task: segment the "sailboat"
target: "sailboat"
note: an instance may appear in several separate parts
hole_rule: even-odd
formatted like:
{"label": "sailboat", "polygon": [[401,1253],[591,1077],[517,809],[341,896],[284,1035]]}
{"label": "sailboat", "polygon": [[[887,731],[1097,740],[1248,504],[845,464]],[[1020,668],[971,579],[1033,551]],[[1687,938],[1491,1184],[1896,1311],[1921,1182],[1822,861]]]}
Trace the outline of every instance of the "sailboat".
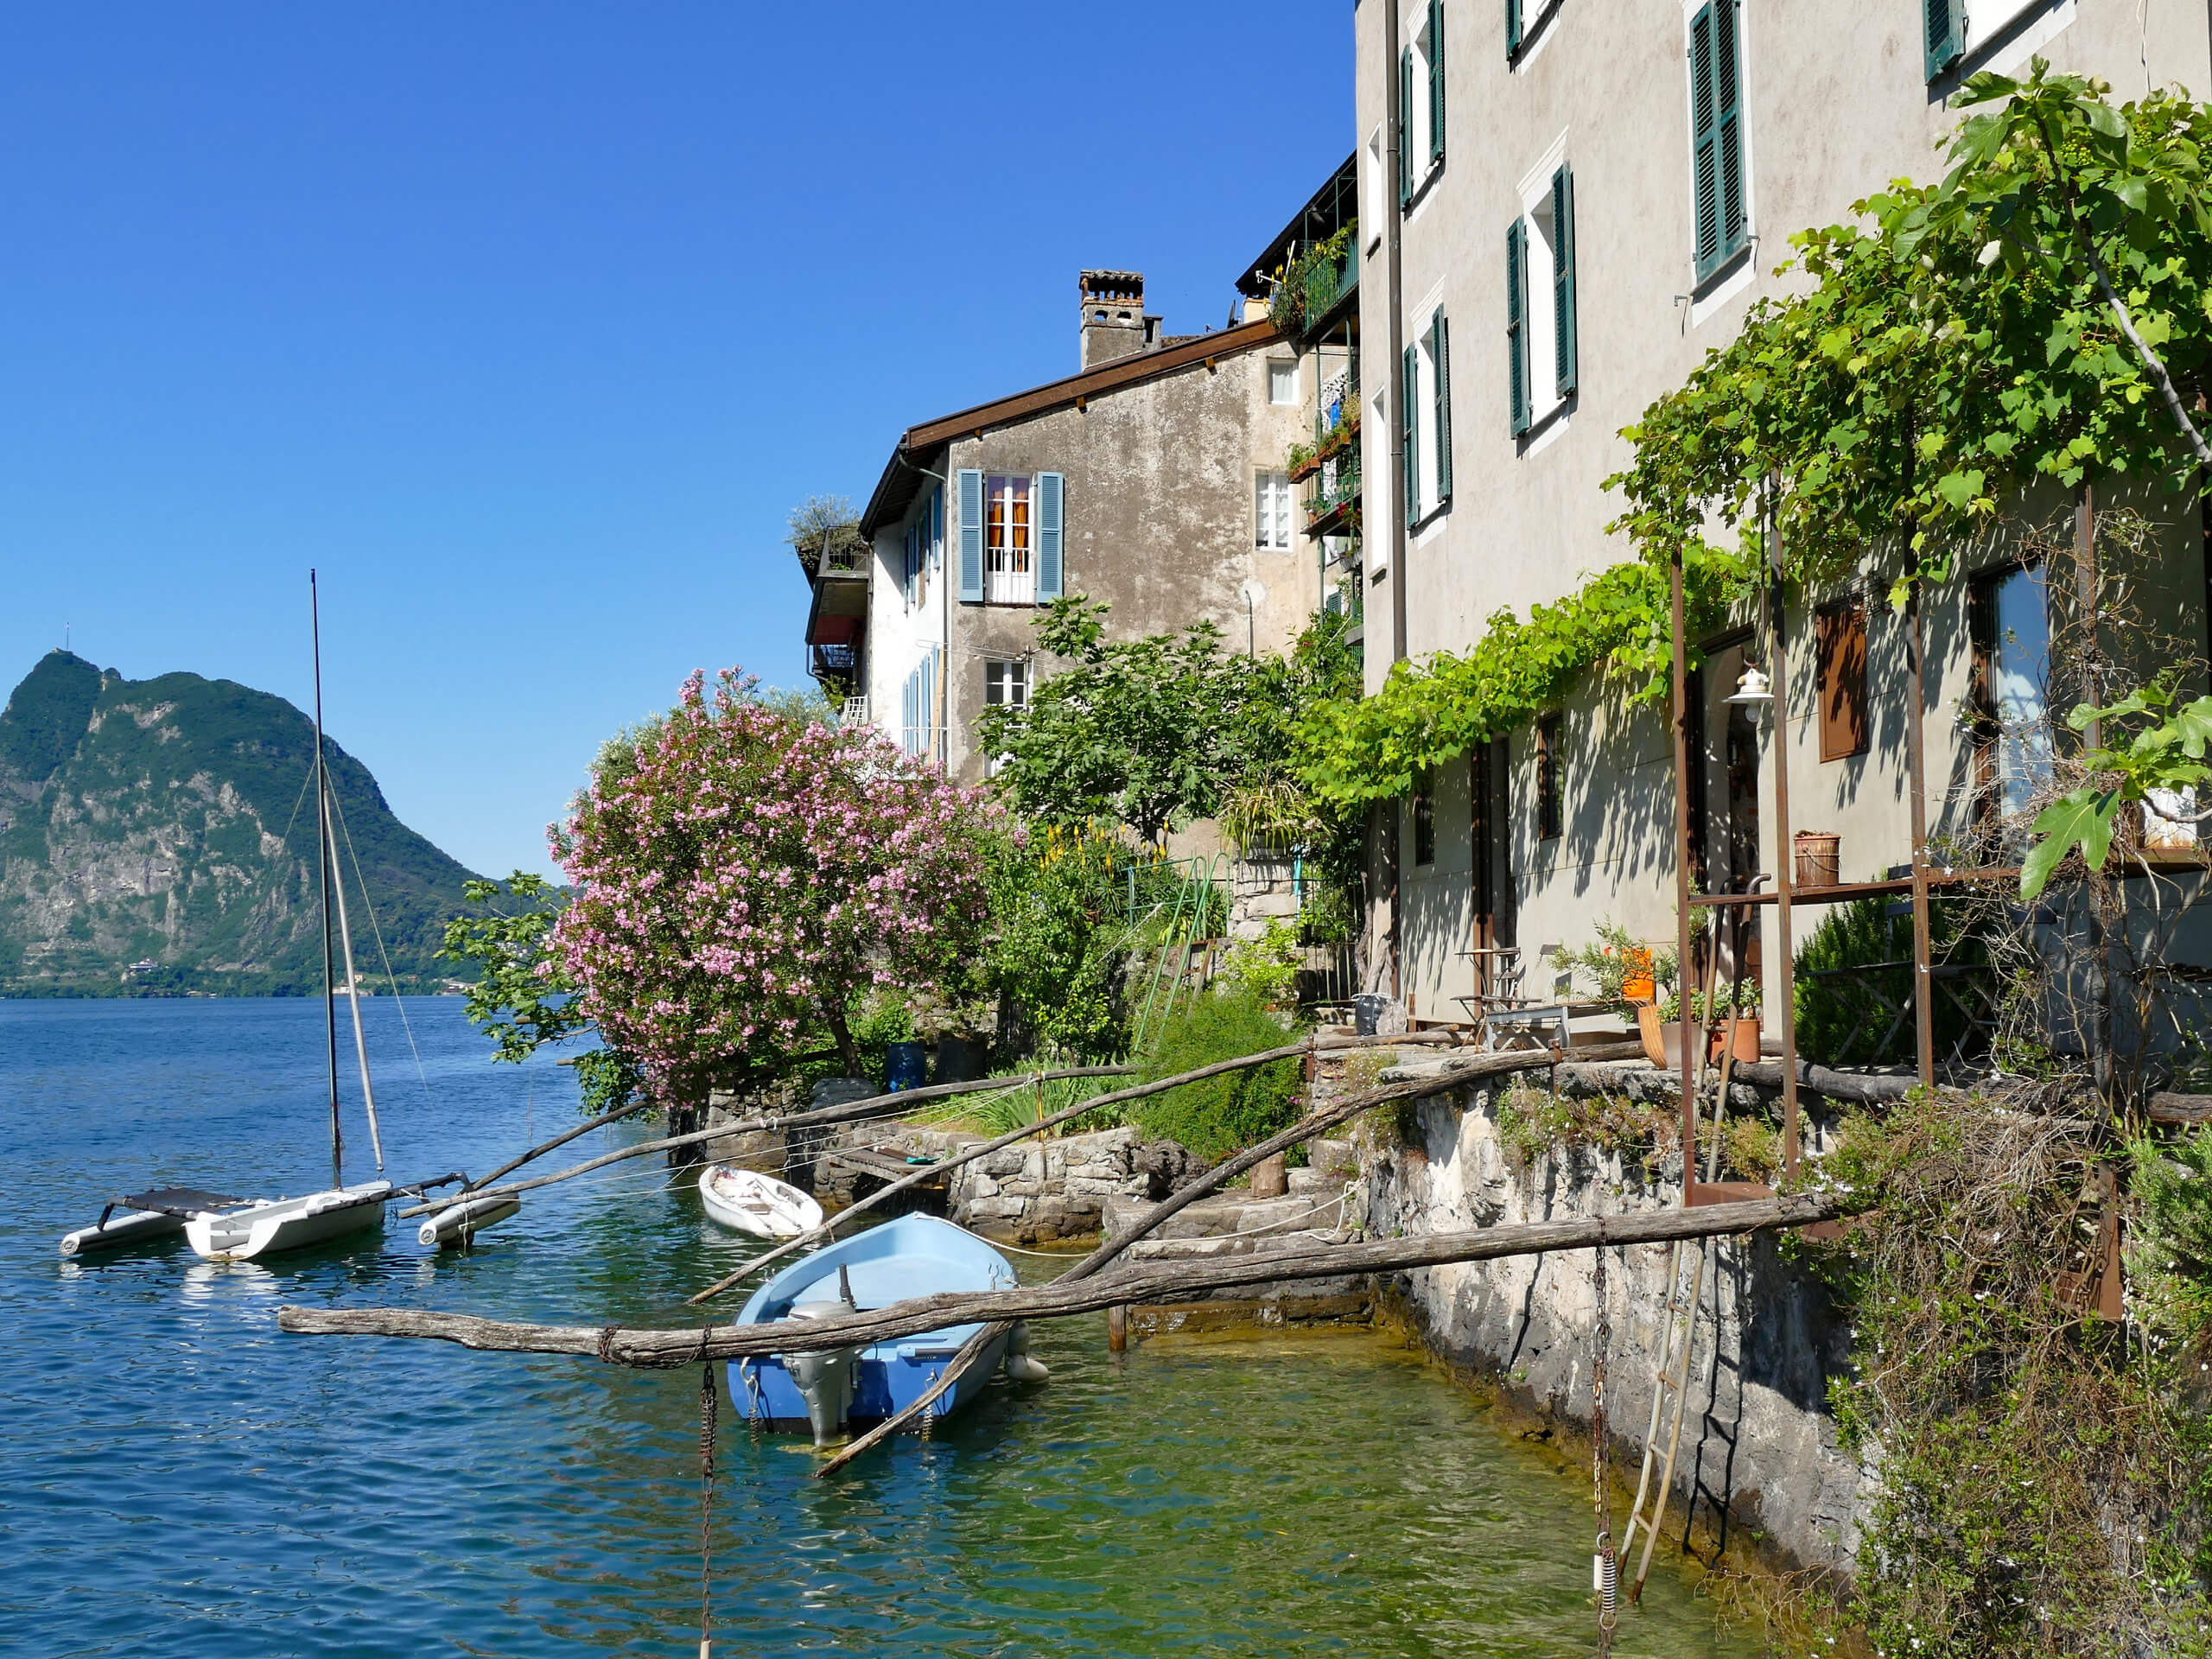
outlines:
{"label": "sailboat", "polygon": [[[315,702],[314,784],[317,801],[318,867],[321,884],[332,1179],[329,1188],[296,1198],[204,1204],[218,1195],[172,1191],[123,1199],[139,1211],[169,1214],[188,1208],[182,1227],[189,1246],[203,1258],[244,1260],[317,1244],[341,1236],[382,1227],[393,1185],[382,1178],[348,1186],[343,1178],[344,1144],[338,1084],[337,982],[334,972],[332,919],[334,911],[346,987],[358,985],[341,874],[336,867],[336,844],[323,734],[319,632],[319,600],[313,570],[310,583]],[[359,996],[346,996],[372,1150],[378,1172],[385,1166]]]}

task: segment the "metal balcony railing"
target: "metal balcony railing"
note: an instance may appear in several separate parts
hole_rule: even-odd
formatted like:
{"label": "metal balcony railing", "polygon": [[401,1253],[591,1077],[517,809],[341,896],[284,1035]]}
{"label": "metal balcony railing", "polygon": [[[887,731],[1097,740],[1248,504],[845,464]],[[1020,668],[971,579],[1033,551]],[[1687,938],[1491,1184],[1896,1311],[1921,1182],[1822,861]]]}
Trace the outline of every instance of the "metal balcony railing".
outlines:
{"label": "metal balcony railing", "polygon": [[1313,258],[1304,262],[1300,273],[1303,282],[1302,333],[1309,334],[1317,330],[1332,311],[1357,288],[1358,277],[1358,259],[1356,237],[1339,258]]}

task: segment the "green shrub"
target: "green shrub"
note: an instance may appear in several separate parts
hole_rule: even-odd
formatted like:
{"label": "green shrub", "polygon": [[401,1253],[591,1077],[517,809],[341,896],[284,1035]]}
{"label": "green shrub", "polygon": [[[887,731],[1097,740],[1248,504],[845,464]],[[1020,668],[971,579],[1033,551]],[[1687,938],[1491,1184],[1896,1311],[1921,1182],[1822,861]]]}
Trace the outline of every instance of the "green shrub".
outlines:
{"label": "green shrub", "polygon": [[1222,969],[1225,977],[1249,990],[1271,1008],[1290,1008],[1296,1004],[1298,976],[1302,959],[1295,926],[1281,919],[1269,919],[1261,938],[1237,940],[1227,952]]}
{"label": "green shrub", "polygon": [[[1137,1120],[1148,1134],[1173,1139],[1203,1159],[1215,1162],[1287,1127],[1298,1117],[1301,1083],[1300,1062],[1287,1059],[1180,1086],[1138,1103]],[[1248,987],[1234,986],[1201,995],[1163,1023],[1158,1040],[1143,1061],[1147,1077],[1155,1079],[1283,1045],[1292,1039],[1281,1019]]]}

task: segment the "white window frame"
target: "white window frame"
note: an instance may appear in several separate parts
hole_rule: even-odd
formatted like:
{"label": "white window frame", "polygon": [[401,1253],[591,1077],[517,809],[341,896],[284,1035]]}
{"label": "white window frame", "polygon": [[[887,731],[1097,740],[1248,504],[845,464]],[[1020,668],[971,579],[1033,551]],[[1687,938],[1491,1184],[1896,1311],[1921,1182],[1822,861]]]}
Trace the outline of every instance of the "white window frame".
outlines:
{"label": "white window frame", "polygon": [[1384,123],[1376,123],[1366,143],[1363,174],[1363,198],[1359,206],[1360,222],[1370,229],[1365,242],[1370,253],[1381,245],[1385,213],[1392,211],[1390,192],[1394,184],[1386,177],[1387,149]]}
{"label": "white window frame", "polygon": [[[1689,231],[1684,278],[1691,293],[1689,326],[1694,330],[1756,281],[1759,256],[1756,156],[1750,67],[1755,57],[1751,41],[1753,6],[1743,5],[1737,12],[1738,70],[1740,78],[1738,130],[1744,213],[1745,249],[1729,264],[1704,280],[1707,285],[1700,293],[1696,271],[1697,201],[1694,165],[1684,169],[1686,217],[1682,222]],[[1694,136],[1696,130],[1692,29],[1696,16],[1707,0],[1683,0],[1681,16],[1684,133]]]}
{"label": "white window frame", "polygon": [[[1299,364],[1295,359],[1271,357],[1265,359],[1267,380],[1267,401],[1271,407],[1295,407],[1300,400],[1300,384]],[[1287,396],[1277,396],[1279,383],[1287,391]]]}
{"label": "white window frame", "polygon": [[[1039,487],[1036,474],[985,474],[985,514],[984,531],[985,601],[989,604],[1035,605],[1037,582]],[[1013,486],[1019,486],[1027,511],[1022,545],[1015,546]],[[995,529],[1003,529],[1003,537],[995,544],[992,539]],[[995,518],[995,509],[1001,505],[1002,494],[1004,512]]]}
{"label": "white window frame", "polygon": [[2052,7],[2052,0],[1961,0],[1961,63],[1988,46],[1995,37],[2010,29],[2031,12]]}
{"label": "white window frame", "polygon": [[1567,134],[1563,131],[1518,186],[1522,231],[1523,296],[1522,343],[1529,394],[1529,435],[1533,435],[1558,413],[1567,400],[1558,392],[1557,355],[1557,321],[1554,296],[1558,239],[1553,216],[1552,185],[1554,175],[1566,159]]}
{"label": "white window frame", "polygon": [[1262,469],[1255,475],[1255,545],[1259,550],[1287,552],[1294,545],[1293,512],[1295,490],[1286,471]]}

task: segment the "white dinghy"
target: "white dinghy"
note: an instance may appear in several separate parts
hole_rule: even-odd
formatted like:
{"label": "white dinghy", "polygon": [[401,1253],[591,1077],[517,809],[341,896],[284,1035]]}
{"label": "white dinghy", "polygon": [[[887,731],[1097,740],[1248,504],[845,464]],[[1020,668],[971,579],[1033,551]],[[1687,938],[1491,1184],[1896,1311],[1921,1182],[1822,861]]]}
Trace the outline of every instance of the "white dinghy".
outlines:
{"label": "white dinghy", "polygon": [[824,1217],[821,1205],[812,1197],[792,1185],[754,1171],[718,1163],[703,1169],[698,1182],[702,1202],[710,1217],[721,1224],[755,1237],[788,1240],[821,1226]]}
{"label": "white dinghy", "polygon": [[260,1200],[238,1209],[202,1212],[184,1223],[186,1240],[199,1255],[213,1259],[250,1260],[264,1255],[315,1245],[343,1235],[383,1225],[385,1204],[394,1192],[390,1181],[379,1180],[316,1192],[301,1198]]}

